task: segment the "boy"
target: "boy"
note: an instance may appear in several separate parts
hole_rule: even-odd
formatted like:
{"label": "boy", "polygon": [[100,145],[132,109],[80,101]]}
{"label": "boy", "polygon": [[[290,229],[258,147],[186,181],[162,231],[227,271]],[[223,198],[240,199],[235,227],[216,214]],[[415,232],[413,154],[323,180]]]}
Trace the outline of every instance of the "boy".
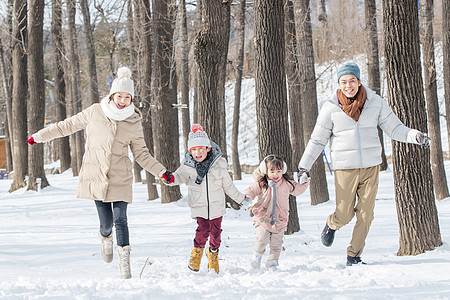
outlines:
{"label": "boy", "polygon": [[194,247],[192,251],[189,263],[189,269],[196,272],[199,271],[201,260],[206,242],[209,237],[209,246],[206,250],[209,270],[214,269],[217,274],[219,272],[218,253],[221,241],[221,225],[223,216],[226,212],[225,193],[235,201],[241,204],[244,199],[244,195],[237,190],[233,183],[227,170],[227,161],[222,157],[222,153],[218,146],[208,138],[207,134],[199,124],[194,124],[188,137],[188,147],[183,164],[170,176],[164,175],[163,179],[166,184],[173,185],[178,185],[184,182],[188,185],[188,201],[191,212],[191,217],[196,219],[198,224],[194,240]]}

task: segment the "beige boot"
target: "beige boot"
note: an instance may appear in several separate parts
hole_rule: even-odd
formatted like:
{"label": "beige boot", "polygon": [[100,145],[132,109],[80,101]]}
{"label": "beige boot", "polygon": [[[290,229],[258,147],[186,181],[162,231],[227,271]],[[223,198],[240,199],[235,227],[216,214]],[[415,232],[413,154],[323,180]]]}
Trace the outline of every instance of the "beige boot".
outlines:
{"label": "beige boot", "polygon": [[204,248],[196,247],[194,247],[191,253],[191,255],[188,268],[195,272],[199,271],[201,260],[203,254]]}
{"label": "beige boot", "polygon": [[131,275],[130,266],[130,246],[123,246],[125,247],[118,246],[117,248],[119,259],[119,268],[122,280],[123,279],[128,279],[132,277]]}
{"label": "beige boot", "polygon": [[101,255],[104,262],[108,263],[112,262],[113,258],[113,240],[112,231],[110,235],[106,237],[104,236],[99,232],[99,235],[101,239]]}

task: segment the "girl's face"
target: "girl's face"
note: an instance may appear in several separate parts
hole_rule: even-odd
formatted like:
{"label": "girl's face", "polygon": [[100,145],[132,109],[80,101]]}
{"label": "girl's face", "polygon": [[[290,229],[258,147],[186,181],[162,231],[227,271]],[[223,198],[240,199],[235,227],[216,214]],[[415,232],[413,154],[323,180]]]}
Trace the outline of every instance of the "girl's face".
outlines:
{"label": "girl's face", "polygon": [[267,169],[267,175],[268,179],[273,181],[276,182],[280,181],[283,176],[283,171],[284,170],[272,167],[271,168],[268,164]]}
{"label": "girl's face", "polygon": [[123,109],[127,107],[131,104],[132,99],[131,94],[130,94],[126,92],[118,92],[113,95],[113,100],[116,105],[118,109]]}

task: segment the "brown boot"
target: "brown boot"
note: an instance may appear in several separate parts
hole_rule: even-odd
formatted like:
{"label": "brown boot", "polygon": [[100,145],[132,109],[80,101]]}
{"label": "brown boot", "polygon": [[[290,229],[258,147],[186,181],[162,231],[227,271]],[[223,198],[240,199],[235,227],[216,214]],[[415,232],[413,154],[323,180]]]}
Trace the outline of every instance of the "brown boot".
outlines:
{"label": "brown boot", "polygon": [[216,252],[212,252],[210,248],[208,246],[206,253],[208,260],[208,266],[209,270],[214,269],[217,274],[219,273],[219,269],[218,256],[219,251],[217,250]]}
{"label": "brown boot", "polygon": [[190,261],[189,262],[189,266],[188,266],[190,270],[197,272],[199,271],[201,260],[203,254],[204,248],[196,247],[194,247],[191,253]]}

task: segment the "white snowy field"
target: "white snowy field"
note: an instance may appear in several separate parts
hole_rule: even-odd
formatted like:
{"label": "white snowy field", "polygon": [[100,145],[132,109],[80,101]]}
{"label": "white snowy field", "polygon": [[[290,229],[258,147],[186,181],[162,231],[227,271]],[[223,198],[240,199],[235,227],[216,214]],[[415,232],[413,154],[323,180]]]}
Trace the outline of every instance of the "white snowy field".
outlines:
{"label": "white snowy field", "polygon": [[[69,171],[62,174],[48,176],[51,186],[38,192],[19,190],[9,195],[10,180],[0,180],[0,299],[233,299],[271,299],[278,297],[297,299],[450,299],[450,198],[437,202],[443,246],[418,256],[404,257],[396,256],[399,235],[394,196],[392,171],[382,172],[373,222],[362,257],[369,265],[345,267],[346,251],[354,221],[337,232],[335,242],[329,249],[321,245],[320,236],[326,217],[335,209],[333,177],[328,174],[330,202],[314,206],[309,205],[309,190],[297,198],[301,231],[290,236],[286,236],[278,270],[274,272],[263,269],[253,270],[250,266],[255,233],[247,211],[229,209],[224,218],[219,275],[208,273],[206,256],[203,258],[201,270],[196,274],[187,268],[196,224],[190,215],[185,198],[175,203],[161,204],[159,200],[146,201],[146,185],[134,184],[134,201],[128,210],[131,245],[132,279],[120,280],[116,252],[113,263],[107,264],[101,260],[97,213],[93,201],[74,198],[77,179]],[[252,175],[245,175],[243,181],[234,181],[241,191],[253,181]],[[182,192],[185,196],[187,191],[183,185]]]}

